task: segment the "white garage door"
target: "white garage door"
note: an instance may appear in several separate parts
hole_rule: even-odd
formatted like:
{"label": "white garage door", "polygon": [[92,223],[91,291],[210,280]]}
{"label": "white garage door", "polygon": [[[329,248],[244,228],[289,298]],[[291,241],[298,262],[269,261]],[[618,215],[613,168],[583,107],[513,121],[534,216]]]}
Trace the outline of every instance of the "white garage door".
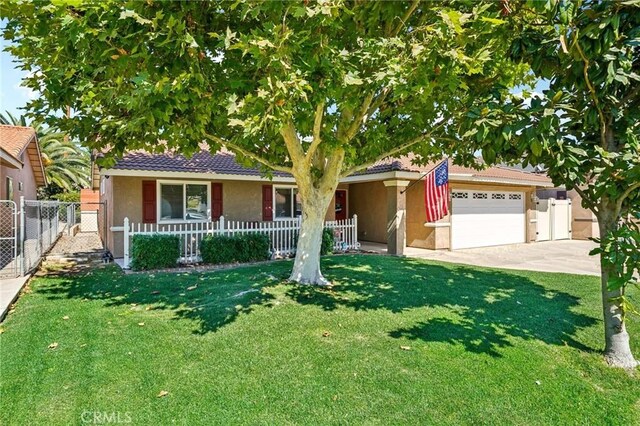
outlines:
{"label": "white garage door", "polygon": [[521,192],[500,192],[453,190],[452,195],[452,216],[451,221],[452,243],[452,249],[457,249],[490,246],[519,243],[525,242],[526,234],[525,221],[525,195]]}

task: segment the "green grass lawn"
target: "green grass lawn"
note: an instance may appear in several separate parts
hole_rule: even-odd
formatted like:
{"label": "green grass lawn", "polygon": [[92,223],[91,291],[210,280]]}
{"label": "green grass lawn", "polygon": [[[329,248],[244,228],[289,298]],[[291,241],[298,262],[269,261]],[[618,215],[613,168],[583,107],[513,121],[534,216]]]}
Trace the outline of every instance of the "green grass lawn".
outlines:
{"label": "green grass lawn", "polygon": [[[79,424],[96,413],[119,413],[121,421],[131,420],[135,424],[419,424],[640,424],[640,371],[630,373],[604,366],[600,351],[603,345],[598,278],[560,274],[503,271],[381,256],[336,256],[323,259],[324,272],[335,284],[332,290],[303,287],[283,283],[292,265],[289,261],[207,273],[124,275],[115,267],[98,268],[87,274],[35,279],[3,325],[0,337],[0,424]],[[629,325],[634,352],[640,356],[640,320],[631,317]]]}

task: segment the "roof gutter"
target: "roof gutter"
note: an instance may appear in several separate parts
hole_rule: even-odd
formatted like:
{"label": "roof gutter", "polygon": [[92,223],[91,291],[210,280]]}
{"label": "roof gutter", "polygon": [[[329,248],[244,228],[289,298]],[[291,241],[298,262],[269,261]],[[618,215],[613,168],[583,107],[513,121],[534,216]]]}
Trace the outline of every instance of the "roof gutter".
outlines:
{"label": "roof gutter", "polygon": [[[449,176],[450,181],[455,182],[484,183],[504,184],[522,186],[555,187],[551,182],[543,182],[539,181],[514,179],[495,177],[486,177],[469,174],[462,174],[450,173]],[[354,183],[375,181],[391,179],[417,180],[423,177],[425,173],[419,172],[397,171],[389,171],[389,172],[365,174],[361,175],[351,176],[342,179],[340,183]]]}
{"label": "roof gutter", "polygon": [[3,162],[7,163],[17,169],[22,169],[23,165],[23,163],[8,152],[4,149],[0,147],[0,160]]}
{"label": "roof gutter", "polygon": [[[210,180],[225,180],[248,181],[264,182],[265,178],[258,175],[251,175],[229,174],[210,172],[189,172],[167,171],[143,170],[113,169],[100,169],[100,176],[114,176],[137,177],[146,177],[182,179],[202,179],[205,177]],[[287,177],[283,176],[273,176],[270,182],[281,183],[295,183],[295,179],[291,176]]]}
{"label": "roof gutter", "polygon": [[546,182],[530,180],[511,179],[507,178],[493,177],[477,176],[465,174],[450,174],[450,180],[457,182],[482,183],[493,183],[526,186],[536,186],[549,188],[554,187],[553,182]]}
{"label": "roof gutter", "polygon": [[[250,181],[264,182],[265,178],[258,175],[252,175],[230,174],[211,172],[188,172],[166,171],[142,170],[108,169],[103,169],[99,171],[101,176],[118,176],[141,177],[171,178],[178,179],[201,179],[205,177],[210,180],[227,180]],[[484,177],[467,174],[449,174],[451,182],[488,183],[503,184],[519,186],[555,187],[551,182],[544,182],[514,179],[491,177]],[[361,183],[393,179],[416,180],[422,178],[424,174],[419,172],[395,171],[388,171],[388,172],[354,175],[340,179],[340,183],[346,184],[351,183]],[[295,179],[291,176],[274,176],[271,181],[277,183],[295,183]]]}

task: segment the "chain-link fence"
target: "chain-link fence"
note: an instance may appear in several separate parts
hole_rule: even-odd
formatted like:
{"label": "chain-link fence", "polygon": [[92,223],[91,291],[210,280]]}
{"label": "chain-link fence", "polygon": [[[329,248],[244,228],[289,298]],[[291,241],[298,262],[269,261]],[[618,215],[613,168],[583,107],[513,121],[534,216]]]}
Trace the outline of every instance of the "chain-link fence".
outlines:
{"label": "chain-link fence", "polygon": [[24,273],[27,273],[37,267],[42,257],[53,245],[59,236],[66,227],[67,224],[65,215],[60,214],[66,210],[64,203],[49,201],[24,201],[23,208],[23,221],[20,228],[24,230],[24,236],[22,240],[22,248]]}
{"label": "chain-link fence", "polygon": [[[72,238],[81,233],[98,235],[98,230],[103,231],[100,227],[105,225],[103,203],[75,203],[52,201],[21,200],[19,207],[10,201],[0,201],[0,275],[4,278],[19,276],[30,272],[38,266],[41,260],[51,249],[61,236],[70,238],[65,242],[62,254],[88,251],[85,245],[86,238]],[[90,245],[95,249],[95,237]]]}
{"label": "chain-link fence", "polygon": [[19,271],[17,259],[18,249],[18,225],[17,223],[18,213],[16,204],[13,201],[3,200],[0,203],[0,278],[12,278],[18,275]]}

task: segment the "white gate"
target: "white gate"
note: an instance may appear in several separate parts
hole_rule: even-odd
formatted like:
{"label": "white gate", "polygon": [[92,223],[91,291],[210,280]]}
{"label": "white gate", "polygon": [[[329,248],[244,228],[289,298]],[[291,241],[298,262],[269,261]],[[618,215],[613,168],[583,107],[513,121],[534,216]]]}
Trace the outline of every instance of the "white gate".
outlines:
{"label": "white gate", "polygon": [[12,201],[6,200],[0,201],[0,278],[15,278],[20,274],[18,258],[18,216],[16,204]]}
{"label": "white gate", "polygon": [[558,200],[551,198],[550,199],[537,201],[537,236],[536,241],[543,241],[571,239],[571,235],[572,209],[570,200]]}
{"label": "white gate", "polygon": [[536,241],[549,241],[551,238],[551,221],[550,212],[551,204],[548,199],[547,199],[537,201],[537,224]]}
{"label": "white gate", "polygon": [[553,214],[552,240],[571,239],[571,223],[572,219],[571,210],[571,200],[552,200]]}

